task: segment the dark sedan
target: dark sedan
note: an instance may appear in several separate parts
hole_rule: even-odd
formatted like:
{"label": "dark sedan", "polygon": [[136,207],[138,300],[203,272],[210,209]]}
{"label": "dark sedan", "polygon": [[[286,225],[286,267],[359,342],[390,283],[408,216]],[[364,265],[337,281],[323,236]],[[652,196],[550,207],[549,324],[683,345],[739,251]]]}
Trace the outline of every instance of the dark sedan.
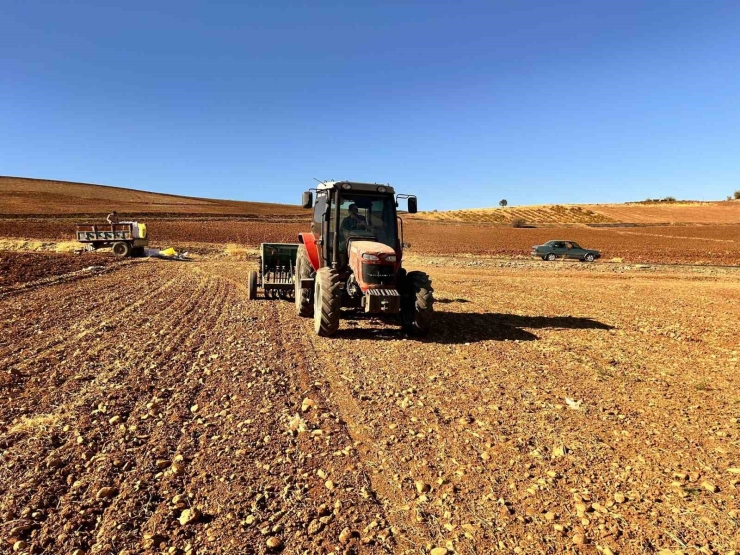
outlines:
{"label": "dark sedan", "polygon": [[532,255],[536,256],[548,261],[553,261],[557,258],[570,259],[575,259],[587,262],[592,262],[601,257],[601,253],[596,250],[583,248],[574,241],[556,240],[552,240],[540,245],[532,246]]}

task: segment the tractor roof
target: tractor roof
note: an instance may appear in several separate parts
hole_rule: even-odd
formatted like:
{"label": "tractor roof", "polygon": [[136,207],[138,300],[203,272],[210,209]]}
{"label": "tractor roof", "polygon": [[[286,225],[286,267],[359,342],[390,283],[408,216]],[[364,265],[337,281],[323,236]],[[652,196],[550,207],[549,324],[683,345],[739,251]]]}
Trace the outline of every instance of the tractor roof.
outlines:
{"label": "tractor roof", "polygon": [[[381,192],[389,194],[394,194],[395,192],[393,186],[375,183],[372,184],[347,181],[327,181],[319,183],[316,189],[319,191],[331,190],[340,187],[349,191],[370,192]],[[378,187],[384,187],[386,191],[378,191]],[[349,185],[349,188],[343,187],[344,184]]]}

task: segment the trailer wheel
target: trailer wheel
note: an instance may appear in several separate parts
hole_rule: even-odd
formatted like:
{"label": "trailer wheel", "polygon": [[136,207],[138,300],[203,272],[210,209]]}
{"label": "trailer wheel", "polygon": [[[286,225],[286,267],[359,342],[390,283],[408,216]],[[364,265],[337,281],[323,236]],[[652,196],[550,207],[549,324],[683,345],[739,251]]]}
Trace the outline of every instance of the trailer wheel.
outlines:
{"label": "trailer wheel", "polygon": [[320,336],[327,337],[332,335],[338,330],[339,325],[341,302],[341,284],[338,272],[336,270],[326,267],[322,267],[316,273],[314,293],[315,304],[314,311],[314,325],[315,333]]}
{"label": "trailer wheel", "polygon": [[253,300],[257,298],[257,271],[250,271],[248,279],[248,299]]}
{"label": "trailer wheel", "polygon": [[295,297],[296,313],[300,316],[305,317],[309,317],[313,316],[314,309],[313,304],[313,291],[309,288],[305,288],[301,287],[301,279],[310,278],[311,272],[311,267],[306,248],[304,245],[300,245],[297,253],[295,273],[294,277],[295,283]]}
{"label": "trailer wheel", "polygon": [[413,271],[408,273],[402,283],[402,297],[401,314],[402,326],[407,333],[414,335],[426,335],[430,328],[433,315],[433,290],[431,280],[425,272]]}
{"label": "trailer wheel", "polygon": [[130,256],[132,248],[130,244],[126,242],[117,242],[113,244],[112,249],[114,255],[121,258],[125,257]]}

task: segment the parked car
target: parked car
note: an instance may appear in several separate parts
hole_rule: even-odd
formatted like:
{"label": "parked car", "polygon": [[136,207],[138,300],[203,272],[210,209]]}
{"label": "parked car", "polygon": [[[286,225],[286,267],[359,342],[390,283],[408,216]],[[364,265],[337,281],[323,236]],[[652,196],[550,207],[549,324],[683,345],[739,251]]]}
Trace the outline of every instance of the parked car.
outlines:
{"label": "parked car", "polygon": [[536,245],[532,247],[532,255],[536,256],[548,261],[553,261],[557,258],[570,259],[575,259],[587,262],[592,262],[601,257],[601,253],[596,250],[583,248],[574,241],[558,240],[552,240],[540,245]]}

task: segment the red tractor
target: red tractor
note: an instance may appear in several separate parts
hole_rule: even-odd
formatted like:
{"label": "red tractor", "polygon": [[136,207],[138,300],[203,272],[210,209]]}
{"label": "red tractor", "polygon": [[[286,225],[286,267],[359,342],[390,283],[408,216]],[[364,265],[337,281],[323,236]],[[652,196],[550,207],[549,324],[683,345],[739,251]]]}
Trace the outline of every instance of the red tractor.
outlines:
{"label": "red tractor", "polygon": [[[317,188],[303,193],[302,204],[305,209],[313,207],[314,213],[311,231],[299,234],[299,243],[295,271],[295,300],[297,313],[301,316],[314,318],[315,332],[321,336],[330,336],[338,330],[341,308],[351,308],[369,313],[399,316],[401,325],[409,334],[422,335],[429,331],[433,312],[433,291],[430,278],[426,273],[417,271],[407,272],[402,266],[403,244],[403,222],[397,215],[398,198],[407,198],[409,213],[417,213],[417,200],[415,196],[395,194],[392,186],[342,181],[338,182],[321,182]],[[314,205],[312,191],[316,191],[316,201]]]}

